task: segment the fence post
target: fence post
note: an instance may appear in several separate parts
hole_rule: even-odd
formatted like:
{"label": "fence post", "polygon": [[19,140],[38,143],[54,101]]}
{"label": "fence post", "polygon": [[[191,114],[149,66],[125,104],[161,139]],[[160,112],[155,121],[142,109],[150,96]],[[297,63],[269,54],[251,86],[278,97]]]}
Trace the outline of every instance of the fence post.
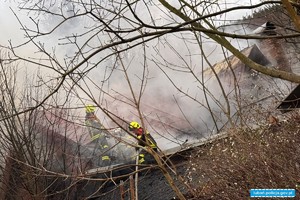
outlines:
{"label": "fence post", "polygon": [[124,188],[124,183],[121,179],[120,184],[120,194],[121,200],[124,200],[125,193]]}
{"label": "fence post", "polygon": [[134,178],[133,180],[132,174],[129,178],[130,184],[130,199],[132,200],[136,200],[135,193]]}

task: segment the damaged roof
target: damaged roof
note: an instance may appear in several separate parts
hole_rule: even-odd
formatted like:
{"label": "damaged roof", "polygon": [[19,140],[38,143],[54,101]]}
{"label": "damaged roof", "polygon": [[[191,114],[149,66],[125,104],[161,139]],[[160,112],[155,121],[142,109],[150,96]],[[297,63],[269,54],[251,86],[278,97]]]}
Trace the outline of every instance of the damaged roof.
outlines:
{"label": "damaged roof", "polygon": [[[216,74],[223,77],[229,74],[232,74],[232,71],[229,69],[231,68],[240,74],[247,74],[249,73],[251,69],[246,65],[238,58],[233,55],[229,57],[218,63],[217,63],[212,67]],[[245,56],[249,58],[253,61],[261,65],[266,66],[271,64],[271,63],[266,57],[259,49],[256,44],[246,48],[241,51]],[[204,72],[206,76],[210,76],[214,75],[213,70],[209,68],[204,71]]]}
{"label": "damaged roof", "polygon": [[300,108],[300,85],[297,85],[285,99],[278,105],[277,109],[284,113],[287,112],[294,110],[292,109]]}

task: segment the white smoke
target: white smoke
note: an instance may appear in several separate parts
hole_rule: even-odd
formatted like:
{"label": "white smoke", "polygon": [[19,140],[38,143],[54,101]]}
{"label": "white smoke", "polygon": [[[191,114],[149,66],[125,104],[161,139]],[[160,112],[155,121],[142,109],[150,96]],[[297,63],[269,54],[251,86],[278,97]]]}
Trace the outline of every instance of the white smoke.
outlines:
{"label": "white smoke", "polygon": [[[202,61],[201,52],[197,43],[191,39],[195,36],[190,33],[183,33],[181,34],[171,34],[162,37],[158,40],[154,40],[146,43],[145,47],[139,46],[120,54],[123,63],[127,70],[135,94],[138,95],[141,87],[141,82],[144,66],[146,67],[147,81],[141,101],[141,105],[142,111],[147,120],[154,122],[160,127],[157,131],[164,135],[169,130],[176,139],[181,131],[189,134],[184,135],[182,140],[185,141],[184,137],[190,138],[192,133],[196,137],[200,137],[216,130],[207,109],[201,104],[205,104],[201,85],[190,72],[190,69],[201,82],[200,72],[209,66]],[[86,91],[90,90],[92,94],[99,103],[122,118],[127,121],[135,120],[140,121],[135,108],[118,100],[121,100],[131,104],[132,97],[120,62],[116,62],[116,57],[110,57],[99,65],[89,72],[88,76],[92,81],[87,81],[87,85],[82,84]],[[61,62],[68,56],[73,55],[76,49],[72,46],[64,45],[59,45],[67,40],[59,40],[68,35],[82,33],[86,31],[85,27],[92,27],[92,21],[86,18],[76,18],[68,23],[64,24],[52,34],[40,39],[46,49],[52,52],[54,47],[55,53]],[[25,14],[21,14],[13,3],[10,4],[1,2],[0,23],[3,31],[3,35],[0,39],[0,44],[7,45],[7,40],[11,39],[16,44],[24,42],[23,34],[17,21],[7,5],[10,5],[22,19],[24,23],[30,26],[34,25]],[[151,16],[141,8],[137,9],[138,16],[147,23],[153,19],[157,25],[162,25],[170,20],[164,14],[161,9],[155,6],[149,6],[152,14]],[[209,61],[213,64],[224,59],[224,54],[220,46],[202,37],[202,43],[205,53],[208,57]],[[55,17],[46,16],[42,19],[41,30],[48,31],[62,19]],[[226,15],[223,15],[214,22],[220,26],[224,25],[221,20],[231,18],[235,20],[242,17],[245,13],[232,12]],[[220,8],[229,8],[238,4],[242,5],[246,5],[246,1],[228,1],[224,2]],[[89,98],[84,92],[77,90],[81,101],[77,101],[77,106],[82,106],[87,103]],[[97,46],[109,41],[108,35],[101,35],[98,40],[91,41],[90,45]],[[96,63],[113,51],[109,50],[99,54],[90,61]],[[34,52],[36,48],[32,51],[26,45],[26,48],[21,48],[18,53],[28,56]],[[232,43],[242,49],[249,45],[249,43],[243,43],[237,40],[232,40]],[[219,86],[213,85],[208,89],[217,96],[219,93]],[[191,99],[177,90],[169,80],[171,79],[179,89],[191,96]],[[176,129],[167,130],[160,124],[160,120],[163,124],[170,125]],[[210,99],[211,105],[213,110],[219,110],[219,108]],[[54,71],[45,70],[45,73],[53,77]],[[239,27],[235,27],[236,32],[242,32],[246,30]],[[155,132],[153,124],[148,124],[147,128]],[[106,119],[103,113],[97,112],[98,116],[102,119]],[[68,11],[68,4],[63,12],[72,15]],[[101,89],[114,97],[112,98],[102,92]],[[9,23],[3,19],[12,19]],[[167,78],[163,71],[167,73],[169,78]],[[254,1],[247,1],[249,3],[254,4]],[[146,53],[146,60],[143,58]],[[79,40],[79,44],[84,44]],[[157,139],[161,136],[156,135]],[[109,122],[105,125],[111,125]],[[36,69],[28,69],[35,71]]]}

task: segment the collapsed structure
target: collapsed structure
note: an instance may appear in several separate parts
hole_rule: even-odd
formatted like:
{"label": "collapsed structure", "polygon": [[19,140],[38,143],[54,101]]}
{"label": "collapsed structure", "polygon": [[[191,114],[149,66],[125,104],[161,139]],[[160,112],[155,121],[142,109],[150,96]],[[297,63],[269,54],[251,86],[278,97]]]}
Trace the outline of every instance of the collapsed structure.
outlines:
{"label": "collapsed structure", "polygon": [[[136,152],[135,148],[136,140],[132,137],[124,130],[119,128],[111,130],[105,129],[97,117],[86,118],[84,123],[77,123],[78,120],[70,119],[68,113],[60,109],[40,110],[30,117],[28,127],[34,134],[35,154],[42,154],[39,161],[46,170],[41,173],[45,173],[44,180],[40,177],[35,184],[40,184],[46,180],[45,186],[52,182],[52,185],[46,189],[46,194],[52,194],[55,199],[67,195],[71,198],[76,198],[97,197],[103,199],[111,199],[112,195],[115,197],[120,195],[120,191],[112,189],[120,186],[118,181],[120,175],[127,178],[129,174],[135,170],[130,164],[135,164]],[[240,97],[251,99],[250,103],[267,101],[274,97],[274,95],[266,95],[266,87],[269,89],[273,88],[272,78],[261,75],[254,72],[235,57],[231,56],[224,61],[213,66],[214,72],[211,69],[204,72],[209,81],[213,81],[215,77],[213,73],[217,74],[220,78],[228,83],[227,87],[228,91],[236,84],[233,81],[233,70],[240,87],[244,89]],[[16,198],[25,195],[25,191],[11,190],[14,188],[22,188],[20,184],[25,181],[16,175],[11,169],[19,162],[8,157],[5,171],[5,176],[3,180],[2,189],[4,196],[15,194]],[[270,66],[270,62],[261,52],[256,45],[243,49],[242,53],[254,61],[263,65]],[[194,147],[199,146],[210,141],[206,138],[202,138],[202,140],[190,142],[186,142],[185,145],[173,147],[165,150],[164,155],[178,155],[178,153]],[[105,188],[109,188],[114,192],[107,196],[104,192]],[[226,136],[226,134],[220,134],[210,138],[210,140]],[[58,173],[54,180],[48,177],[50,173]],[[103,151],[103,138],[108,148]],[[103,162],[105,156],[109,156],[109,162]],[[67,177],[56,178],[62,173]],[[141,186],[147,184],[144,180]],[[180,158],[180,162],[184,162],[184,159]],[[100,133],[101,136],[94,137]],[[172,156],[176,161],[176,156]],[[171,190],[169,194],[173,195]],[[68,190],[64,191],[66,187]]]}
{"label": "collapsed structure", "polygon": [[[21,188],[27,183],[41,186],[41,188],[35,188],[35,190],[40,190],[40,193],[45,192],[49,195],[49,199],[57,199],[65,197],[71,198],[91,198],[112,199],[112,196],[116,197],[120,197],[120,190],[113,190],[105,196],[105,189],[104,182],[109,182],[115,187],[121,187],[114,177],[132,172],[133,170],[130,164],[135,163],[136,153],[134,146],[136,142],[135,138],[130,137],[123,129],[106,130],[98,119],[91,119],[90,124],[78,123],[76,119],[70,119],[67,113],[59,109],[50,109],[35,112],[28,121],[28,132],[33,133],[28,137],[35,136],[31,139],[35,147],[32,152],[27,152],[28,154],[33,153],[40,155],[37,161],[43,166],[39,169],[34,169],[30,167],[31,162],[27,162],[28,168],[18,162],[20,161],[13,159],[16,152],[8,152],[6,159],[6,164],[2,180],[1,190],[2,200],[11,197],[17,199],[29,195],[27,191]],[[204,71],[206,78],[214,83],[215,76],[217,75],[229,85],[226,86],[229,93],[234,88],[237,80],[240,89],[242,98],[247,100],[242,106],[248,111],[252,109],[254,104],[260,104],[266,106],[271,106],[274,101],[280,99],[275,91],[283,90],[283,87],[275,88],[273,86],[282,86],[278,80],[262,75],[253,71],[233,55],[222,62],[215,64],[212,69]],[[289,66],[285,63],[280,58],[276,49],[280,49],[278,43],[267,40],[259,44],[260,46],[254,45],[243,50],[242,53],[255,62],[270,68],[274,63],[267,55],[273,55],[283,70],[292,71],[294,66]],[[149,196],[148,191],[153,199],[157,199],[157,192],[149,191],[145,188],[151,184],[156,186],[156,188],[164,191],[168,198],[174,195],[167,187],[161,176],[157,171],[143,177],[145,181],[141,183],[140,188],[144,189],[141,198]],[[173,147],[164,151],[165,155],[176,155],[176,153],[201,145],[209,140],[205,138],[194,143],[187,143],[182,146]],[[99,140],[91,140],[91,132],[104,134],[108,147],[107,151],[101,151]],[[39,177],[29,177],[32,182],[25,180],[26,176],[24,174],[32,169]],[[22,176],[14,171],[15,166],[22,168]],[[111,161],[106,164],[103,162],[103,156],[109,156]],[[277,45],[275,51],[271,46]],[[155,185],[153,179],[150,176],[155,176]],[[218,136],[224,137],[227,134],[222,134]],[[220,138],[216,136],[209,139]],[[180,160],[180,162],[185,162],[185,160]]]}

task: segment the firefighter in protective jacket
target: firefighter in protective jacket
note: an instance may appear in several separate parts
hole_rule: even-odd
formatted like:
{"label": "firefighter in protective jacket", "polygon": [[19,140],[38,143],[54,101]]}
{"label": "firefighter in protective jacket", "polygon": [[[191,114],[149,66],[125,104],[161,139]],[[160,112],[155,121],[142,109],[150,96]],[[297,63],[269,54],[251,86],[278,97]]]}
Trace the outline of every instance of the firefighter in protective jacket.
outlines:
{"label": "firefighter in protective jacket", "polygon": [[[147,143],[154,151],[157,151],[157,144],[153,137],[151,136],[149,132],[144,130],[137,122],[133,121],[129,124],[129,130],[133,132],[137,137],[137,138],[141,140],[137,143],[141,146],[145,147]],[[146,159],[144,152],[145,151],[141,151],[141,152],[139,155],[139,164],[145,164],[146,162],[150,162],[149,161],[148,155]]]}
{"label": "firefighter in protective jacket", "polygon": [[110,165],[111,161],[110,155],[109,145],[106,138],[105,129],[98,119],[95,114],[95,107],[92,105],[87,105],[85,108],[86,111],[85,122],[89,130],[90,138],[91,136],[91,142],[96,143],[96,147],[98,151],[99,149],[101,153],[101,161],[100,165],[105,166]]}

